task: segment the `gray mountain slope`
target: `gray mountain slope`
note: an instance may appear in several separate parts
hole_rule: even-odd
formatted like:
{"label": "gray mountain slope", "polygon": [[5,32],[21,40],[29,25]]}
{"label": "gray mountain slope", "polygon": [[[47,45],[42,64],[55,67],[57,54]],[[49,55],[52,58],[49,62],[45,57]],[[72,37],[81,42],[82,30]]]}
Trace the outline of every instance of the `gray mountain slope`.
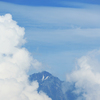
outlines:
{"label": "gray mountain slope", "polygon": [[52,97],[52,100],[74,100],[78,97],[76,95],[72,93],[72,91],[74,87],[69,90],[64,93],[62,87],[62,86],[64,83],[64,81],[61,81],[59,78],[55,77],[51,74],[48,72],[44,71],[42,72],[33,74],[29,76],[29,80],[30,82],[35,81],[37,81],[39,84],[38,92],[42,91],[47,94],[51,99]]}

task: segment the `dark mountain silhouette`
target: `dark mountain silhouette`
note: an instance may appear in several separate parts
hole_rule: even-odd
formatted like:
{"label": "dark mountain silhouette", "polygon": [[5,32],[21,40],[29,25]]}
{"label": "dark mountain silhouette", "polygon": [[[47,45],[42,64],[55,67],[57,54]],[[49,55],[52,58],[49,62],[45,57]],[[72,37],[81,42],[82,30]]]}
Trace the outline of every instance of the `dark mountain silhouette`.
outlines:
{"label": "dark mountain silhouette", "polygon": [[34,81],[38,80],[37,81],[39,84],[38,92],[42,91],[47,94],[51,99],[52,97],[52,100],[76,100],[77,96],[78,95],[76,95],[72,92],[74,88],[74,84],[72,87],[72,88],[64,92],[63,89],[63,88],[67,88],[62,85],[66,83],[65,82],[60,80],[58,77],[55,77],[51,74],[48,72],[44,71],[42,72],[33,74],[29,76],[29,80],[30,82]]}

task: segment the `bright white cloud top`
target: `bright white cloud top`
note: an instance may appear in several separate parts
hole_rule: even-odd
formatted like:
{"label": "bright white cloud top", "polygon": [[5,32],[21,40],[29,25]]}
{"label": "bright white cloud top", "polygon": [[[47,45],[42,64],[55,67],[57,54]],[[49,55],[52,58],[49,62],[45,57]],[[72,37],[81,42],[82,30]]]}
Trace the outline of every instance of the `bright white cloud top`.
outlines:
{"label": "bright white cloud top", "polygon": [[50,98],[43,93],[42,92],[40,93],[37,92],[38,84],[37,82],[29,83],[28,80],[28,75],[26,74],[27,72],[30,68],[30,66],[32,66],[36,68],[42,65],[41,64],[41,63],[31,57],[29,52],[23,47],[22,46],[25,42],[24,36],[25,32],[24,33],[24,28],[18,26],[16,21],[12,20],[12,16],[9,14],[7,14],[3,16],[0,16],[0,100],[35,100],[51,100]]}
{"label": "bright white cloud top", "polygon": [[84,56],[79,59],[78,60],[78,65],[76,66],[76,70],[72,71],[72,73],[68,74],[67,75],[67,82],[70,82],[71,84],[73,83],[75,84],[75,88],[72,92],[80,96],[76,99],[79,100],[100,100],[100,56],[99,58],[100,54],[100,50],[95,50],[91,52],[90,51],[88,55]]}

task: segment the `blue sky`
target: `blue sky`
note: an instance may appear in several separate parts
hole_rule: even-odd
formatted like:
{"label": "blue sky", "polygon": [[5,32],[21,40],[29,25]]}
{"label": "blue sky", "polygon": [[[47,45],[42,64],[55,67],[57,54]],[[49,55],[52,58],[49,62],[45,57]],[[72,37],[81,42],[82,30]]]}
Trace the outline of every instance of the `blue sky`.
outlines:
{"label": "blue sky", "polygon": [[[77,2],[82,3],[95,4],[100,4],[100,1],[98,0],[47,0],[49,1],[45,0],[0,0],[1,1],[12,3],[22,5],[35,6],[54,6],[58,7],[56,6],[60,7],[65,6],[61,3],[64,2]],[[69,6],[69,5],[68,4],[68,6]]]}
{"label": "blue sky", "polygon": [[53,74],[53,75],[57,76],[61,79],[65,80],[65,74],[68,73],[73,70],[76,64],[78,58],[85,55],[90,51],[100,48],[100,12],[99,14],[100,5],[99,7],[100,1],[96,0],[95,1],[85,0],[75,0],[67,0],[69,1],[61,0],[50,0],[46,1],[48,0],[30,0],[26,1],[20,0],[0,0],[0,15],[4,15],[4,14],[8,13],[12,14],[13,20],[17,21],[18,25],[25,28],[25,37],[27,41],[27,42],[24,46],[31,52],[32,56],[42,63],[44,67],[37,71],[35,70],[30,71],[30,74],[34,72],[43,71],[41,70],[46,70]]}

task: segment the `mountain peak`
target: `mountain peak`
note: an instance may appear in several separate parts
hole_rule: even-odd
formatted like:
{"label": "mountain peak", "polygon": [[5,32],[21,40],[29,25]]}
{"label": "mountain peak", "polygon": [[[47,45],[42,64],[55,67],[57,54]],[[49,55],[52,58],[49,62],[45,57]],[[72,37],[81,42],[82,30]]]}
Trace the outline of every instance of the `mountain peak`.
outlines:
{"label": "mountain peak", "polygon": [[35,73],[29,76],[29,80],[31,81],[38,80],[36,81],[41,82],[48,79],[48,78],[53,77],[49,72],[45,71],[42,72],[36,73]]}
{"label": "mountain peak", "polygon": [[43,71],[39,73],[49,76],[52,76],[49,72],[45,71]]}
{"label": "mountain peak", "polygon": [[63,81],[62,81],[57,77],[53,76],[53,75],[46,71],[42,71],[44,72],[35,73],[29,76],[29,80],[30,82],[35,81],[37,81],[39,84],[38,92],[42,91],[48,95],[52,100],[76,100],[78,96],[78,95],[73,93],[73,92],[75,89],[74,83],[72,86],[72,88],[68,88],[70,89],[66,91],[66,88],[65,90],[65,92],[63,88],[65,88],[68,86],[69,87],[70,86],[69,83],[67,83]]}
{"label": "mountain peak", "polygon": [[29,79],[31,82],[36,80],[39,84],[38,92],[41,91],[45,92],[51,99],[52,97],[52,100],[66,100],[64,98],[64,94],[63,94],[62,90],[61,86],[62,88],[62,84],[63,80],[62,82],[58,77],[53,76],[53,75],[46,71],[44,71],[42,72],[36,73],[29,76]]}
{"label": "mountain peak", "polygon": [[[54,82],[58,82],[58,83],[62,82],[59,78],[54,76],[48,72],[46,71],[41,71],[43,72],[35,73],[29,76],[29,80],[32,81],[38,80],[36,81],[39,82],[39,83],[43,81],[48,81],[53,83]],[[52,80],[52,81],[51,82],[51,80]]]}
{"label": "mountain peak", "polygon": [[45,71],[38,73],[42,76],[41,80],[44,81],[51,77],[52,76],[49,72]]}

